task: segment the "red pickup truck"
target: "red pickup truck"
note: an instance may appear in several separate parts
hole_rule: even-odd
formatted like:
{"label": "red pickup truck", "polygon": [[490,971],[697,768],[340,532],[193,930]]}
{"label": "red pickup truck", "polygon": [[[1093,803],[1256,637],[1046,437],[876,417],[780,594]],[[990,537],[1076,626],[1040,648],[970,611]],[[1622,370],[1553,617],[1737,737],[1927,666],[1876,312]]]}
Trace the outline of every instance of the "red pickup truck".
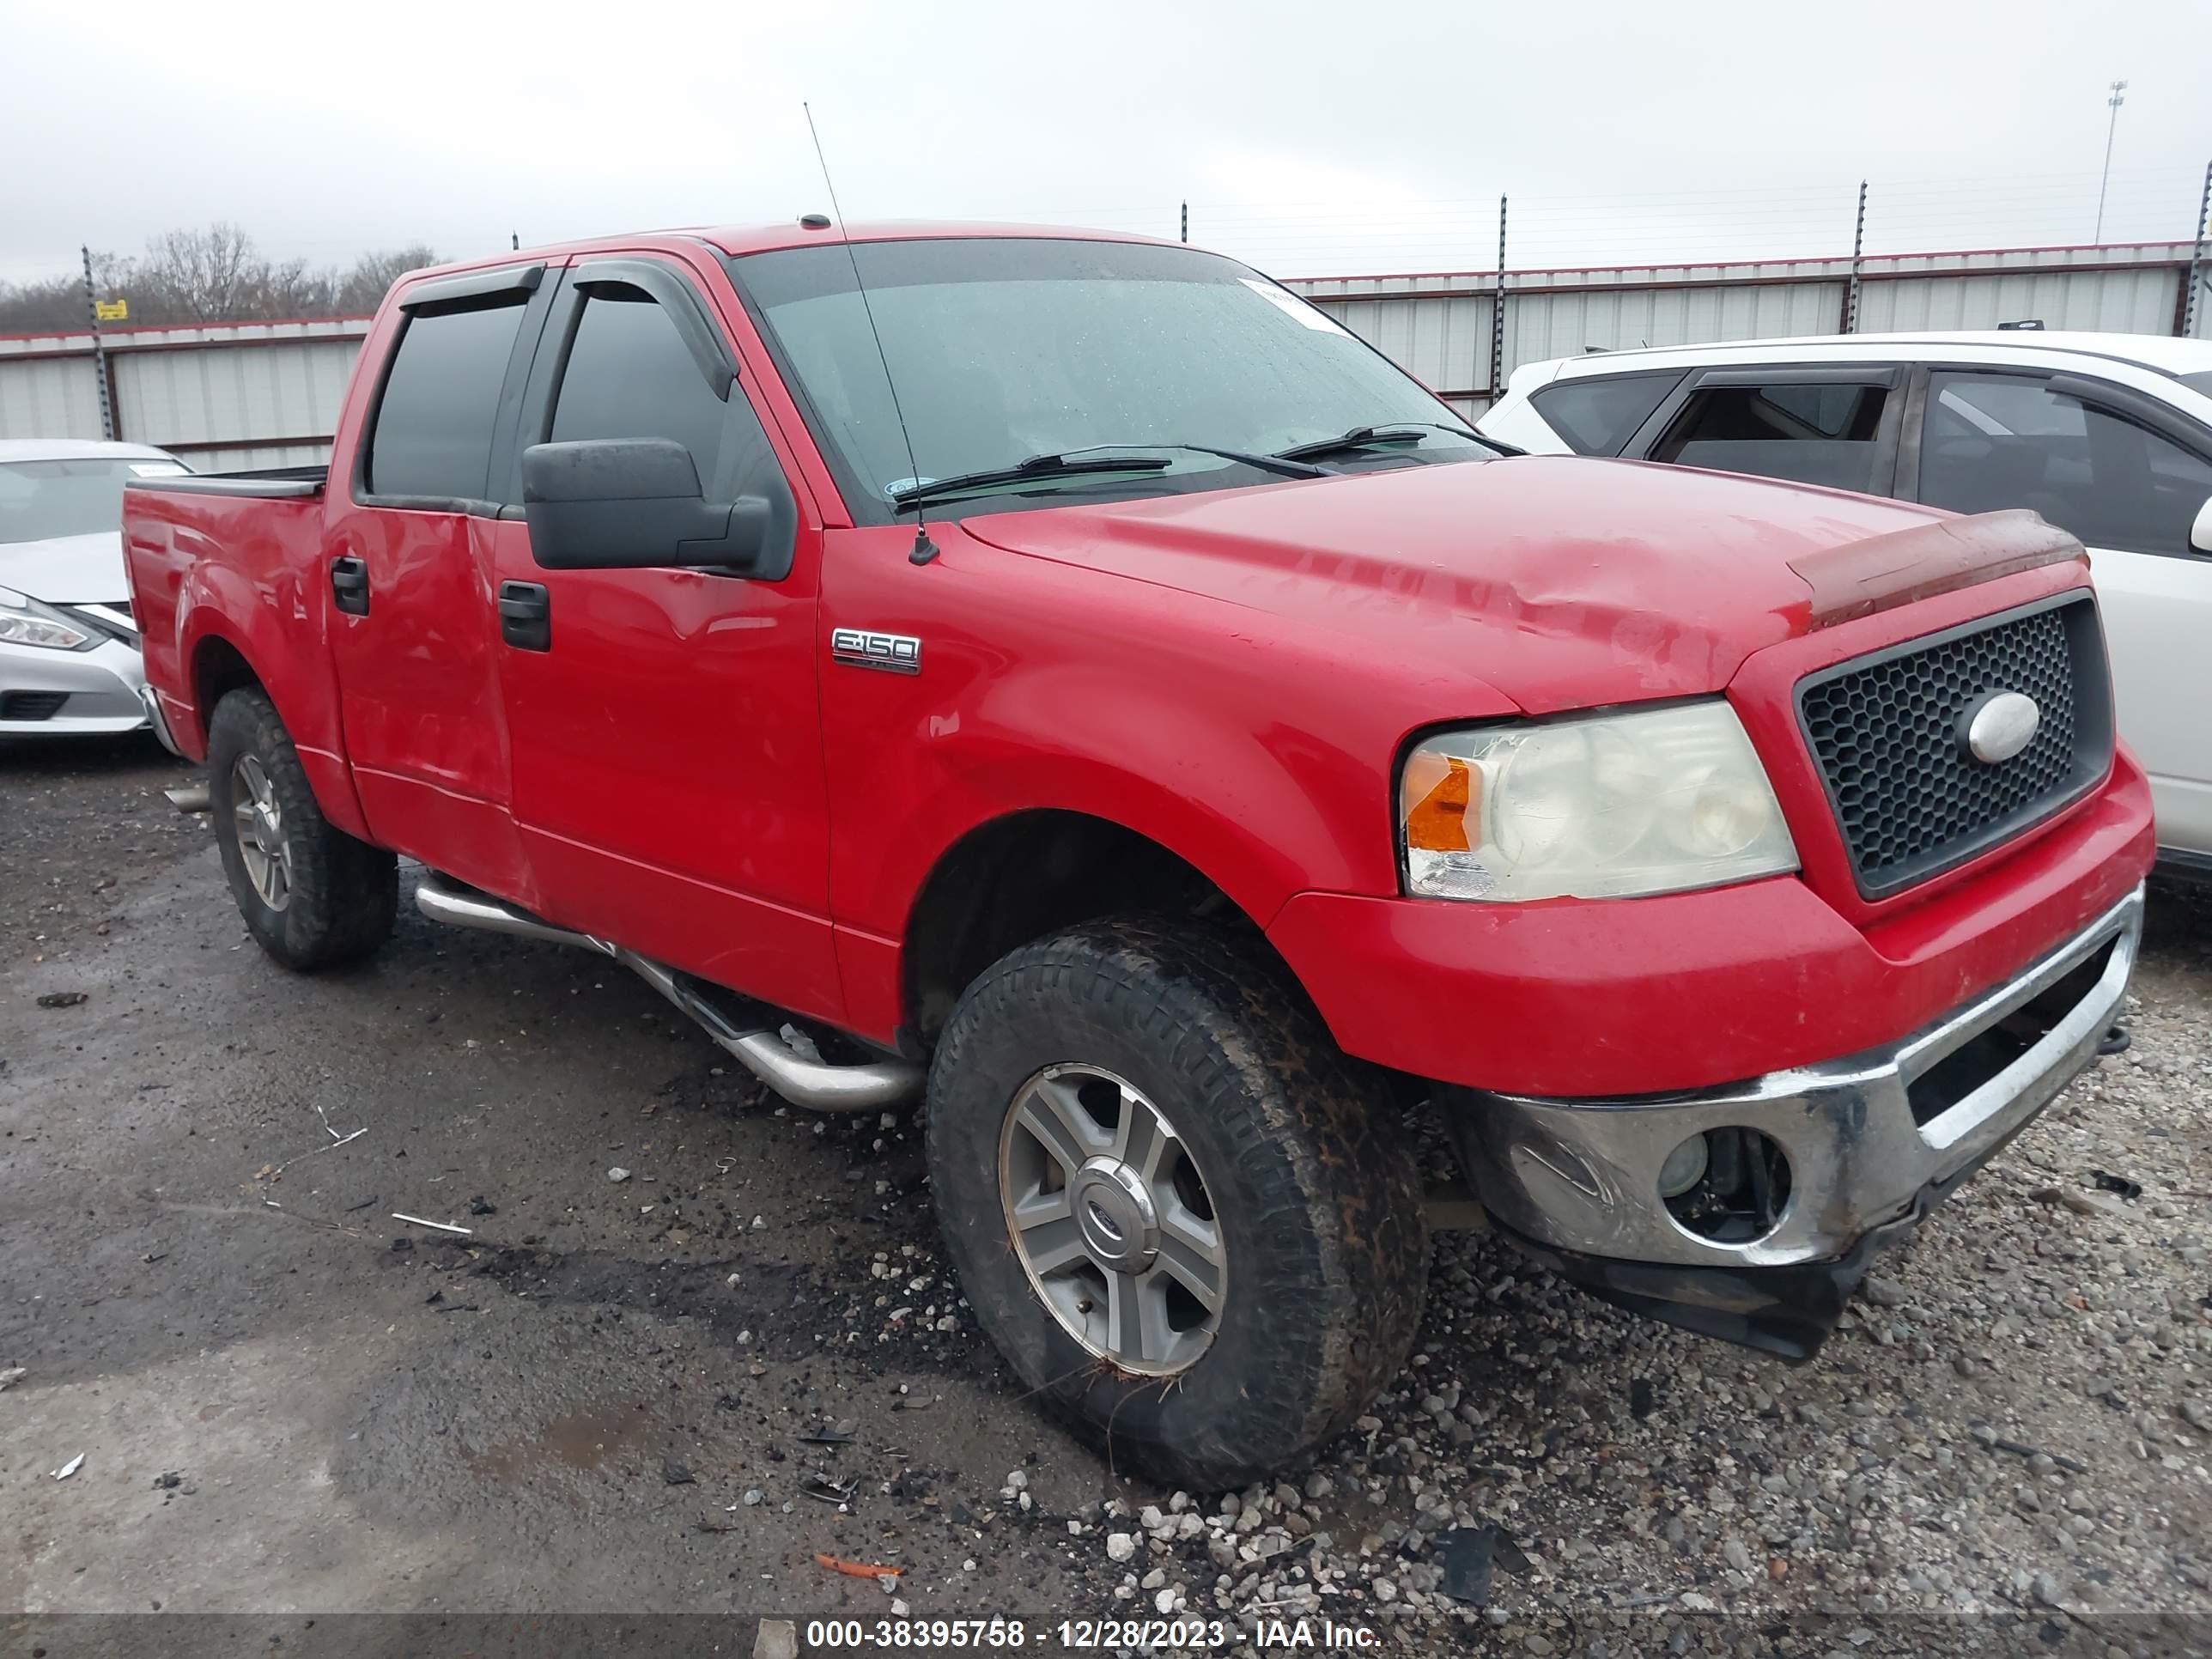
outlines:
{"label": "red pickup truck", "polygon": [[148,675],[175,748],[205,761],[223,864],[251,931],[278,962],[307,970],[371,952],[392,928],[404,855],[428,916],[599,951],[638,971],[786,1098],[830,1111],[923,1101],[933,1200],[971,1307],[1027,1385],[1167,1479],[1211,1489],[1281,1466],[1346,1425],[1400,1368],[1422,1310],[1428,1218],[1407,1115],[1429,1102],[1492,1225],[1577,1284],[1678,1324],[1802,1360],[1830,1333],[1874,1250],[1913,1224],[2091,1061],[2124,995],[2154,845],[2145,778],[2116,741],[2100,624],[2080,547],[2027,513],[1966,518],[1810,487],[1503,450],[1330,319],[1237,262],[1183,246],[1061,231],[886,226],[844,235],[811,218],[789,227],[624,237],[408,276],[388,295],[362,349],[327,470],[133,481],[124,521]]}

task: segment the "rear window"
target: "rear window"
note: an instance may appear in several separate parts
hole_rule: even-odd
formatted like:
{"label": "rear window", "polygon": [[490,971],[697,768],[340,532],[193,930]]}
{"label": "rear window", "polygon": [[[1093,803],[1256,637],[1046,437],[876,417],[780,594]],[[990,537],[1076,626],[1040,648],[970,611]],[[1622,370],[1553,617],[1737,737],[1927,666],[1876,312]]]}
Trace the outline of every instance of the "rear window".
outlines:
{"label": "rear window", "polygon": [[369,493],[386,498],[471,502],[485,500],[496,408],[528,295],[516,293],[462,307],[411,313],[404,329],[382,390],[363,481]]}
{"label": "rear window", "polygon": [[2212,397],[2212,370],[2182,374],[2178,377],[2182,384],[2209,397]]}
{"label": "rear window", "polygon": [[1571,378],[1554,381],[1531,394],[1531,404],[1552,428],[1578,454],[1614,456],[1680,383],[1685,371],[1673,370],[1619,376]]}

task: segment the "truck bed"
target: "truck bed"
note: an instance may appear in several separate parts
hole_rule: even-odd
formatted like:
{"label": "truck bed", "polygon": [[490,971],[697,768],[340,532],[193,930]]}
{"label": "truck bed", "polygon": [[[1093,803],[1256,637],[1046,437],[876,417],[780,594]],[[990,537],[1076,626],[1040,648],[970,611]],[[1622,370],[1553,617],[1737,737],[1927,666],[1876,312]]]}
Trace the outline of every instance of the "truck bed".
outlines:
{"label": "truck bed", "polygon": [[327,639],[330,609],[323,549],[325,467],[318,465],[222,474],[132,479],[123,495],[124,546],[147,674],[172,738],[186,757],[203,758],[213,702],[232,686],[259,680],[295,737],[301,758],[334,820],[343,820],[354,793],[343,768],[337,682]]}
{"label": "truck bed", "polygon": [[137,478],[131,482],[137,488],[191,494],[250,497],[258,499],[286,499],[319,496],[327,482],[328,466],[317,465],[226,472]]}

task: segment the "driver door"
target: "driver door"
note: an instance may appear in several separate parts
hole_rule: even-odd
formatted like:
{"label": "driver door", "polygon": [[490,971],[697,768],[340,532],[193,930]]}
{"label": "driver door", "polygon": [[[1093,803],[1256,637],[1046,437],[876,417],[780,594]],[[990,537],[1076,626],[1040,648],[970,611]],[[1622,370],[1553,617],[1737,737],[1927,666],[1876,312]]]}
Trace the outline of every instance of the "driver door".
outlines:
{"label": "driver door", "polygon": [[495,540],[504,713],[514,757],[514,816],[541,906],[550,918],[800,1012],[835,1020],[842,1010],[827,911],[828,828],[815,652],[820,532],[802,517],[789,575],[772,582],[695,568],[547,569],[536,563],[520,501],[520,452],[534,442],[663,437],[686,446],[708,501],[791,492],[699,275],[673,258],[643,254],[586,260],[562,273],[524,402]]}

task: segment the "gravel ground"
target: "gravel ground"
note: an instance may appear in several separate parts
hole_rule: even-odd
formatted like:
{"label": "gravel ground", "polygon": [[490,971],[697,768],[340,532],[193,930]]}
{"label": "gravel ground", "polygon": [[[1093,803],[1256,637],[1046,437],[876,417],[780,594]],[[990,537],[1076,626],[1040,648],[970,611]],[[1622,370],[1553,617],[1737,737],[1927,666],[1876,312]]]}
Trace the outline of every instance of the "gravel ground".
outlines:
{"label": "gravel ground", "polygon": [[[27,1368],[0,1406],[0,1609],[755,1611],[1224,1618],[1243,1644],[1304,1618],[1373,1628],[1388,1652],[1844,1654],[2212,1652],[2212,906],[2157,890],[2126,1054],[2103,1063],[1890,1256],[1818,1363],[1799,1369],[1648,1324],[1578,1295],[1480,1234],[1442,1237],[1414,1363],[1354,1431],[1280,1483],[1235,1493],[1174,1494],[1116,1472],[1035,1414],[967,1316],[939,1256],[912,1117],[823,1121],[775,1108],[627,977],[558,950],[407,921],[372,969],[308,981],[285,976],[244,944],[205,834],[160,801],[179,769],[144,751],[0,757],[0,1370]],[[892,1590],[823,1573],[815,1551],[906,1567]],[[476,1227],[451,1241],[380,1218],[395,1207]],[[371,1133],[293,1168],[328,1119]],[[854,1481],[843,1505],[806,1496],[815,1474]],[[81,988],[85,1005],[46,1010],[37,995]],[[1486,1606],[1456,1601],[1488,1560]],[[91,1456],[68,1483],[51,1473],[77,1449]]]}
{"label": "gravel ground", "polygon": [[[1485,1237],[1447,1236],[1436,1253],[1429,1317],[1409,1372],[1304,1481],[1142,1513],[1117,1597],[1162,1606],[1363,1616],[1442,1650],[1460,1626],[1532,1655],[1640,1651],[2066,1651],[2156,1654],[2212,1650],[2212,908],[2191,894],[2160,890],[2130,1010],[2133,1046],[2087,1074],[1910,1241],[1881,1260],[1856,1310],[1814,1366],[1800,1369],[1662,1329],[1580,1296]],[[1498,1559],[1490,1604],[1478,1613],[1443,1593],[1456,1529],[1484,1528]]]}

